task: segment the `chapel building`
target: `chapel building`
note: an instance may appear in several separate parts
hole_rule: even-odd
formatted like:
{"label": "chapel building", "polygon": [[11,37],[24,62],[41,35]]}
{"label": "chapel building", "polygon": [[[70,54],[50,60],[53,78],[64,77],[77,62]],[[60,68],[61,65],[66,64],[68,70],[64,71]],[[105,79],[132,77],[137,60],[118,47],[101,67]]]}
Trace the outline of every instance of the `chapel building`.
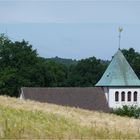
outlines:
{"label": "chapel building", "polygon": [[109,65],[101,78],[94,87],[59,87],[51,88],[47,87],[43,88],[37,87],[25,87],[21,88],[20,100],[21,99],[28,99],[37,101],[42,102],[46,102],[55,104],[60,105],[75,107],[92,110],[96,110],[100,111],[109,112],[111,108],[116,108],[121,107],[125,105],[130,106],[135,105],[139,107],[140,107],[140,81],[135,73],[127,61],[120,49],[119,49],[113,57]]}
{"label": "chapel building", "polygon": [[127,61],[120,49],[119,49],[114,56],[110,64],[103,75],[99,81],[96,85],[96,86],[105,88],[104,89],[104,91],[108,104],[108,106],[111,108],[121,107],[124,105],[130,106],[135,105],[140,107],[140,81],[135,73]]}

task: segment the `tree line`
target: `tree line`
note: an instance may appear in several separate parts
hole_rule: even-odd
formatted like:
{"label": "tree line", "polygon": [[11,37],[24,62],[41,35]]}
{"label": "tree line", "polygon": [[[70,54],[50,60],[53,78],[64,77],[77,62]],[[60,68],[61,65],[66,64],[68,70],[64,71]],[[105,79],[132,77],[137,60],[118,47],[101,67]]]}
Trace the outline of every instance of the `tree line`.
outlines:
{"label": "tree line", "polygon": [[[110,61],[98,59],[94,56],[89,58],[80,60],[78,61],[70,59],[62,59],[57,57],[49,59],[41,57],[37,54],[37,51],[33,49],[31,44],[28,42],[24,40],[20,41],[15,41],[15,42],[11,40],[7,37],[1,33],[0,38],[0,94],[3,95],[7,95],[17,97],[19,96],[21,87],[90,87],[95,85],[101,77],[107,67]],[[122,51],[130,64],[140,79],[140,53],[135,51],[133,48],[127,49],[129,50],[123,49]]]}

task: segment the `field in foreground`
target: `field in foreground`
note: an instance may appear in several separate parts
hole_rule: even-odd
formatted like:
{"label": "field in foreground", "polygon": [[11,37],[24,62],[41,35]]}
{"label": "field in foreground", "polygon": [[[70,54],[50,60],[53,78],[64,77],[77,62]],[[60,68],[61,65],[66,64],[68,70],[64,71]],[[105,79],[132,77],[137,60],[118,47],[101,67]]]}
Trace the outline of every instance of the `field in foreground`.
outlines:
{"label": "field in foreground", "polygon": [[140,138],[140,120],[131,118],[117,116],[112,114],[108,114],[99,112],[95,112],[79,109],[73,108],[54,105],[46,103],[41,103],[30,101],[24,101],[19,99],[1,96],[0,97],[0,138],[7,138],[5,139],[11,138],[16,139],[14,138],[20,139],[18,138],[27,139],[37,139],[41,138],[46,139],[91,139],[99,138],[97,139],[106,139],[104,138],[111,139],[115,138],[118,139],[129,139]]}

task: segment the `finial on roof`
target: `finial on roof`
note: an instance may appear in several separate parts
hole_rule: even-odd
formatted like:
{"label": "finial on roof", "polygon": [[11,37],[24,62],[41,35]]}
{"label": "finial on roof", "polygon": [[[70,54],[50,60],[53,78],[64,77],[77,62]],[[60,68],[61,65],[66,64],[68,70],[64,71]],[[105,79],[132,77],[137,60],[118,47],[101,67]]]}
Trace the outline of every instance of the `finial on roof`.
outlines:
{"label": "finial on roof", "polygon": [[123,28],[121,27],[118,28],[119,34],[119,48],[118,48],[120,51],[120,45],[121,37],[121,33],[123,30]]}

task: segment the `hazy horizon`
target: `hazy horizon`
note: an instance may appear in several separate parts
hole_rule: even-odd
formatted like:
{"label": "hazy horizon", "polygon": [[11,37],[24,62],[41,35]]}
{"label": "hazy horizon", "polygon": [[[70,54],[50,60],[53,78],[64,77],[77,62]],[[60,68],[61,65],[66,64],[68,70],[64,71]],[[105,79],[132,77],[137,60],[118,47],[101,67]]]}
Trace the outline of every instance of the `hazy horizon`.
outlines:
{"label": "hazy horizon", "polygon": [[121,42],[121,48],[127,48],[133,47],[136,51],[140,52],[140,38],[139,40],[140,32],[140,1],[112,1],[104,0],[100,1],[90,0],[91,1],[79,0],[74,1],[72,0],[64,0],[66,1],[58,0],[53,1],[45,0],[40,1],[36,0],[32,0],[28,1],[24,0],[17,1],[11,0],[4,1],[0,1],[0,33],[5,33],[10,39],[20,41],[24,39],[34,46],[32,48],[36,49],[40,56],[47,58],[53,57],[57,56],[63,58],[79,59],[86,58],[94,56],[98,58],[103,59],[110,60],[118,48],[118,27],[123,27]]}

